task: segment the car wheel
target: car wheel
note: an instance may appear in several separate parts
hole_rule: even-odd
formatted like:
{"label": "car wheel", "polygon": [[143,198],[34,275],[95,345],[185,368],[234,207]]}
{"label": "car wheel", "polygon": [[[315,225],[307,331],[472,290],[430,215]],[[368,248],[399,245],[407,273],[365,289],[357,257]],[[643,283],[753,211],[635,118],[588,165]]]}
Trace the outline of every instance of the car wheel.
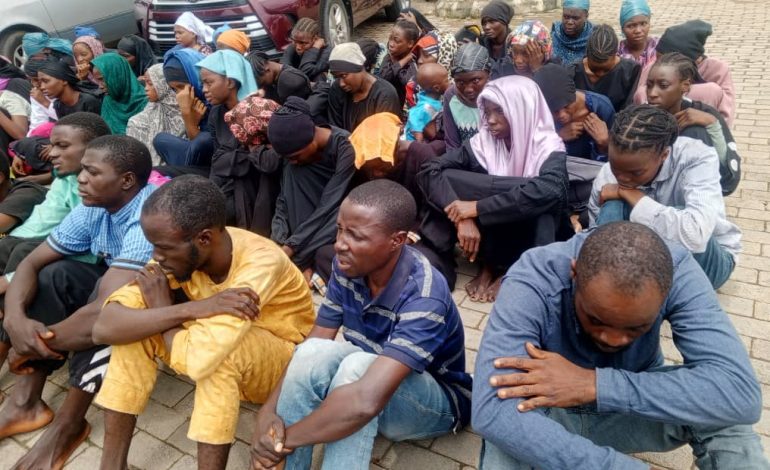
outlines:
{"label": "car wheel", "polygon": [[404,0],[393,0],[393,2],[388,6],[384,8],[386,18],[388,22],[395,22],[399,17],[400,13],[402,9],[408,7],[408,3]]}
{"label": "car wheel", "polygon": [[0,55],[9,58],[17,67],[22,67],[26,61],[22,48],[22,38],[28,31],[17,30],[4,33],[0,39]]}
{"label": "car wheel", "polygon": [[329,43],[333,46],[350,41],[352,29],[351,27],[352,21],[344,4],[341,0],[325,0],[324,5],[322,18],[324,18],[323,29],[324,35]]}

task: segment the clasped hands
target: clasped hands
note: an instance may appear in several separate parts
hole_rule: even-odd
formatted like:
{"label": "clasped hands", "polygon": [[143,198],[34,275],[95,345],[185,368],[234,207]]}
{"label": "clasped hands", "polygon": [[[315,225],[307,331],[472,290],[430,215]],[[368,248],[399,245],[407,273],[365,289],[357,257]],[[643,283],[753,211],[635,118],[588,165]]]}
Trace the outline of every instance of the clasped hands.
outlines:
{"label": "clasped hands", "polygon": [[457,229],[457,233],[458,241],[464,255],[470,262],[474,262],[478,253],[480,246],[481,235],[475,220],[478,216],[477,205],[477,201],[464,201],[456,200],[445,207],[444,210],[450,221],[454,223]]}

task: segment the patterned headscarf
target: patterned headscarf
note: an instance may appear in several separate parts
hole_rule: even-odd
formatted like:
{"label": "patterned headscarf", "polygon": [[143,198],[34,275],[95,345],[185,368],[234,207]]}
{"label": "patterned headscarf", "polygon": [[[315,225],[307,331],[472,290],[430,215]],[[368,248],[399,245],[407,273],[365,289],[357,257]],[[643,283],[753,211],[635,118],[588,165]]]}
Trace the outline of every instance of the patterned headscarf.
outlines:
{"label": "patterned headscarf", "polygon": [[431,31],[422,36],[417,42],[414,48],[414,52],[421,50],[430,55],[436,58],[437,62],[449,70],[458,47],[456,38],[451,33],[440,33],[437,31]]}
{"label": "patterned headscarf", "polygon": [[94,57],[98,57],[104,53],[104,46],[102,42],[98,39],[92,36],[80,36],[73,42],[73,46],[79,43],[85,44],[91,51]]}
{"label": "patterned headscarf", "polygon": [[232,109],[224,115],[224,120],[237,140],[246,146],[266,144],[268,140],[267,133],[268,123],[273,113],[281,107],[277,102],[252,94],[241,101]]}
{"label": "patterned headscarf", "polygon": [[537,41],[540,45],[544,47],[545,60],[547,61],[552,56],[553,46],[549,30],[545,24],[538,20],[527,20],[517,26],[509,35],[507,41],[508,55],[512,54],[513,45],[525,46],[530,40]]}
{"label": "patterned headscarf", "polygon": [[177,101],[175,92],[170,88],[164,77],[162,64],[156,64],[147,69],[146,74],[155,90],[157,95],[157,101],[147,103],[143,111],[129,119],[126,134],[139,140],[148,145],[154,166],[160,164],[160,157],[151,143],[157,134],[165,132],[175,136],[184,136],[186,131],[184,121]]}
{"label": "patterned headscarf", "polygon": [[483,46],[476,43],[469,43],[460,47],[455,56],[452,62],[450,70],[452,76],[462,73],[477,71],[489,71],[491,68],[491,64],[488,50]]}

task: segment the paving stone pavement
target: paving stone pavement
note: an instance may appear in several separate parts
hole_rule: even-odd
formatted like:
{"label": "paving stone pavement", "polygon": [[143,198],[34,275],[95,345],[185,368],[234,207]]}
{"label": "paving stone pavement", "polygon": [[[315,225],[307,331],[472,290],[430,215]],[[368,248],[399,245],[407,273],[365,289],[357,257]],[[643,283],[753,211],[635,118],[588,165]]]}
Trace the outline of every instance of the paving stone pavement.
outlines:
{"label": "paving stone pavement", "polygon": [[[731,279],[719,292],[721,302],[751,354],[751,359],[762,385],[765,409],[756,429],[761,435],[767,454],[770,449],[770,205],[770,92],[765,86],[770,79],[770,65],[765,38],[770,29],[770,14],[765,0],[701,0],[696,3],[682,0],[649,0],[653,11],[652,30],[658,36],[667,26],[700,17],[714,24],[714,34],[708,41],[707,53],[729,61],[737,91],[738,109],[734,132],[743,160],[743,180],[738,189],[726,202],[728,214],[743,230],[744,252]],[[153,470],[180,470],[196,468],[195,445],[185,437],[193,400],[192,386],[189,381],[166,371],[161,374],[150,406],[139,420],[129,459],[131,468]],[[381,437],[376,441],[371,470],[471,470],[477,467],[481,439],[469,429],[458,434],[431,440],[392,444]],[[491,306],[470,301],[461,288],[474,272],[473,266],[463,265],[454,296],[465,324],[468,370],[472,371],[479,343]],[[93,407],[87,416],[94,429],[87,442],[79,447],[65,468],[76,470],[98,468],[104,431],[100,411]],[[235,443],[227,470],[244,469],[248,467],[248,449],[256,406],[244,403]],[[39,432],[0,440],[0,470],[9,469],[37,439]],[[692,460],[688,447],[675,452],[640,456],[657,466],[673,469],[690,469]],[[617,29],[619,0],[592,0],[591,21],[608,23]],[[47,401],[55,408],[62,402],[67,378],[63,368],[50,378],[44,392]],[[386,40],[390,26],[376,17],[357,28],[357,36]],[[672,341],[669,329],[662,332],[662,345],[667,359],[673,362],[681,361]],[[465,21],[436,19],[437,26],[454,32]],[[13,380],[4,368],[0,373],[0,389],[7,395]],[[560,12],[548,12],[526,16],[552,21]],[[431,15],[433,3],[413,2],[414,6]],[[514,23],[523,19],[516,16]]]}

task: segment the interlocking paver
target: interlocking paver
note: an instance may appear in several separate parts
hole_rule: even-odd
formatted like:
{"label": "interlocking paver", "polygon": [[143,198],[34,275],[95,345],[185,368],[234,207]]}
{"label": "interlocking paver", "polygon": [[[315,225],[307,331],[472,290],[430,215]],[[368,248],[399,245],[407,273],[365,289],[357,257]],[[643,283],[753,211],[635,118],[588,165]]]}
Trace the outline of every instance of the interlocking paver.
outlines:
{"label": "interlocking paver", "polygon": [[[701,0],[696,4],[683,0],[649,0],[653,11],[652,33],[658,35],[668,26],[696,17],[702,18],[714,24],[714,34],[709,38],[707,52],[731,63],[737,94],[738,109],[734,132],[744,164],[743,180],[737,192],[725,200],[727,213],[744,231],[744,252],[731,279],[719,293],[719,299],[747,347],[764,393],[762,420],[756,427],[768,452],[770,448],[770,92],[765,86],[770,78],[770,65],[765,44],[760,40],[746,42],[744,32],[748,30],[758,32],[757,38],[765,37],[770,30],[770,10],[764,0]],[[184,470],[196,467],[196,444],[186,438],[194,397],[189,379],[177,376],[163,367],[152,399],[135,435],[129,460],[133,468]],[[393,444],[381,437],[376,440],[371,468],[377,470],[415,469],[424,470],[472,470],[476,468],[480,438],[467,430],[457,435],[431,440]],[[482,333],[488,321],[491,305],[472,302],[462,289],[478,268],[463,260],[459,261],[457,287],[453,296],[459,307],[466,331],[468,370],[472,371]],[[92,425],[92,435],[66,469],[95,469],[101,456],[103,427],[101,410],[92,407],[87,416]],[[248,448],[255,406],[244,403],[228,469],[247,468]],[[8,469],[38,437],[39,432],[0,441],[0,470]],[[655,465],[673,469],[689,469],[692,463],[690,449],[685,447],[669,453],[639,455]],[[620,0],[592,0],[591,20],[595,23],[606,22],[616,28]],[[391,28],[380,16],[359,26],[356,30],[357,37],[371,37],[384,42]],[[68,377],[66,368],[62,368],[49,378],[46,396],[54,407],[60,404]],[[441,30],[452,31],[473,20],[441,19],[431,15],[435,3],[412,1],[413,5],[428,15]],[[680,363],[682,359],[674,345],[668,326],[662,330],[661,346],[667,361]],[[549,23],[560,15],[557,11],[514,17],[514,24],[524,19],[539,18]],[[7,395],[13,380],[5,367],[0,372],[0,392]],[[323,448],[318,445],[314,453],[317,469]]]}

